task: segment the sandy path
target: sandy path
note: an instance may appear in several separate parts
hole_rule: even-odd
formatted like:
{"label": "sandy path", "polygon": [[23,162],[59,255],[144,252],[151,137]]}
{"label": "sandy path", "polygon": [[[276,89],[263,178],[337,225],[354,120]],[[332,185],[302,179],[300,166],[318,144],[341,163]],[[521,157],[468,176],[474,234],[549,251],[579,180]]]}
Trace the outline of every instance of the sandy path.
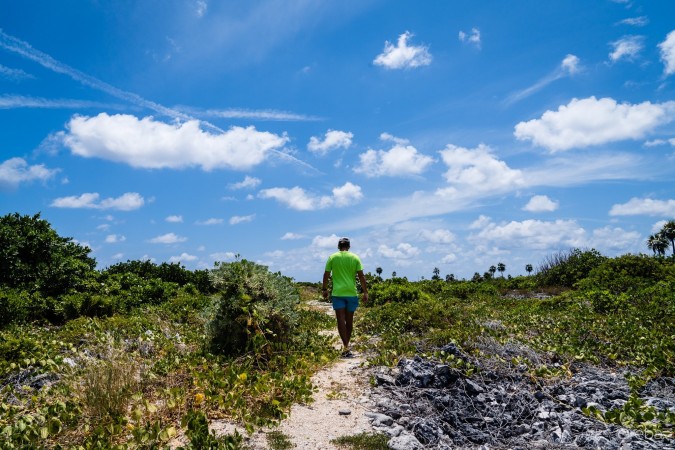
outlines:
{"label": "sandy path", "polygon": [[[294,445],[296,449],[316,450],[338,449],[330,441],[338,437],[372,431],[369,419],[363,414],[371,410],[371,403],[369,399],[370,387],[368,383],[368,374],[361,364],[364,360],[363,355],[357,354],[353,358],[341,359],[312,376],[312,382],[319,390],[313,395],[314,401],[310,404],[297,404],[292,406],[289,416],[277,427],[266,431],[280,430]],[[268,448],[264,430],[253,435],[248,445],[257,450]],[[328,314],[334,315],[329,303],[311,302],[311,307],[323,310]],[[342,347],[335,329],[329,333],[336,338],[334,344],[338,349]],[[349,410],[351,414],[341,415],[340,410]]]}
{"label": "sandy path", "polygon": [[[366,360],[361,354],[356,353],[353,358],[339,359],[313,376],[311,382],[317,389],[313,396],[314,401],[310,404],[297,404],[293,405],[287,418],[276,427],[260,430],[249,437],[244,429],[228,421],[220,420],[212,421],[208,426],[216,435],[231,434],[236,430],[245,437],[245,445],[252,450],[269,450],[266,434],[271,431],[279,431],[294,444],[296,450],[331,450],[339,448],[329,442],[337,437],[354,435],[364,432],[372,432],[373,428],[365,413],[373,410],[370,398],[369,372],[360,365]],[[308,303],[308,307],[323,311],[334,317],[331,304],[323,302],[313,301]],[[187,438],[182,434],[171,441],[167,447],[174,449],[187,443]],[[342,346],[336,328],[326,331],[333,339],[333,345],[340,350]],[[341,410],[350,414],[340,414]]]}

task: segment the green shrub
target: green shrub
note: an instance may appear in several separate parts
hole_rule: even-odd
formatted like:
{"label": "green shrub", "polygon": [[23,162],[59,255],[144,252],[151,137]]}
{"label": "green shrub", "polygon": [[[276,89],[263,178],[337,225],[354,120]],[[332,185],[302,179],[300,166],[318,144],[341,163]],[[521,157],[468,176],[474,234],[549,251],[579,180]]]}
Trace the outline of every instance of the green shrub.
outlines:
{"label": "green shrub", "polygon": [[376,306],[391,302],[400,303],[404,303],[416,301],[420,298],[422,291],[417,285],[410,283],[395,283],[384,282],[376,284],[369,289],[369,294],[368,298],[369,306]]}
{"label": "green shrub", "polygon": [[575,283],[588,276],[592,269],[593,269],[608,259],[594,249],[583,251],[577,248],[566,252],[560,252],[547,257],[541,264],[537,272],[536,279],[539,286],[550,286],[573,287]]}
{"label": "green shrub", "polygon": [[31,293],[22,290],[2,288],[0,286],[0,327],[5,326],[11,323],[23,323],[36,320],[42,317],[46,306],[45,301],[41,295],[37,292]]}
{"label": "green shrub", "polygon": [[518,276],[516,277],[498,280],[498,285],[501,289],[510,290],[524,290],[524,291],[536,289],[537,285],[535,277],[527,276]]}
{"label": "green shrub", "polygon": [[44,296],[58,296],[75,290],[80,290],[90,277],[95,276],[96,261],[88,256],[91,250],[72,241],[72,238],[60,237],[47,221],[40,218],[40,213],[33,216],[24,216],[14,213],[0,217],[0,286],[40,292]]}
{"label": "green shrub", "polygon": [[577,287],[582,290],[603,289],[613,294],[639,290],[660,281],[675,280],[675,272],[671,263],[667,261],[645,255],[636,255],[629,254],[606,260],[598,266],[592,269],[586,278],[577,283]]}
{"label": "green shrub", "polygon": [[187,284],[179,289],[175,296],[171,298],[166,302],[162,304],[160,308],[170,314],[172,319],[179,322],[187,322],[189,323],[197,321],[202,311],[211,304],[211,297],[203,294],[192,284]]}
{"label": "green shrub", "polygon": [[452,297],[460,299],[467,299],[472,296],[481,294],[487,296],[495,296],[499,295],[499,289],[493,283],[485,282],[458,281],[453,283],[445,284],[443,291],[443,295],[447,297]]}
{"label": "green shrub", "polygon": [[179,447],[178,450],[233,450],[243,448],[243,437],[236,431],[232,435],[216,436],[215,432],[209,430],[208,419],[202,411],[189,411],[182,420],[183,426],[187,426],[186,436],[191,440],[186,447]]}
{"label": "green shrub", "polygon": [[298,322],[298,310],[299,296],[290,279],[278,273],[272,273],[264,266],[245,260],[228,263],[218,263],[212,273],[212,283],[220,291],[219,298],[210,314],[211,318],[207,324],[208,340],[212,351],[235,356],[250,350],[256,353],[266,353],[271,351],[275,344],[285,342],[291,338]]}
{"label": "green shrub", "polygon": [[145,280],[158,279],[165,282],[175,283],[180,286],[191,284],[196,287],[199,291],[206,294],[214,292],[210,279],[208,270],[199,270],[191,271],[182,266],[180,263],[162,263],[158,265],[153,262],[146,260],[127,260],[129,261],[117,263],[105,269],[102,274],[106,276],[118,274],[133,274]]}
{"label": "green shrub", "polygon": [[675,280],[673,281],[662,281],[655,284],[642,284],[636,283],[635,287],[616,293],[606,288],[587,289],[577,294],[582,298],[590,302],[595,312],[604,314],[622,311],[636,318],[646,318],[650,320],[661,321],[669,323],[675,323]]}

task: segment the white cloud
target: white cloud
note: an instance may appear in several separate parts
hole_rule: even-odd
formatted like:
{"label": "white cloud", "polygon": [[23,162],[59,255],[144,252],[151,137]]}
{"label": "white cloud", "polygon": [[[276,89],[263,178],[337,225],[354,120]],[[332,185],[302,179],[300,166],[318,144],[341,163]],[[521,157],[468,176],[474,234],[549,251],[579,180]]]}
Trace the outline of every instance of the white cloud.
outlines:
{"label": "white cloud", "polygon": [[111,235],[106,236],[105,241],[107,243],[115,243],[124,242],[126,239],[126,237],[122,235],[111,234]]}
{"label": "white cloud", "polygon": [[377,56],[373,62],[375,65],[379,65],[389,69],[395,69],[412,68],[429,65],[432,61],[432,57],[426,46],[408,46],[408,39],[412,38],[413,34],[407,31],[399,36],[397,45],[395,46],[388,41],[385,42],[384,52]]}
{"label": "white cloud", "polygon": [[660,51],[661,60],[663,61],[665,66],[664,71],[665,74],[668,75],[675,73],[675,29],[667,35],[665,40],[658,44]]}
{"label": "white cloud", "polygon": [[309,151],[323,155],[334,149],[342,148],[347,149],[352,145],[353,133],[335,130],[328,130],[325,135],[323,141],[314,136],[311,137],[307,147]]}
{"label": "white cloud", "polygon": [[329,249],[337,249],[337,245],[340,238],[337,235],[333,234],[329,236],[315,236],[312,241],[311,246],[313,248],[324,250]]}
{"label": "white cloud", "polygon": [[509,95],[505,102],[508,105],[512,104],[525,98],[537,92],[556,81],[567,76],[573,76],[581,71],[580,59],[576,55],[568,54],[561,62],[559,66],[550,73],[539,80],[532,85],[526,88]]}
{"label": "white cloud", "polygon": [[642,50],[644,38],[643,36],[625,36],[620,39],[609,44],[613,47],[612,53],[610,51],[609,57],[612,62],[616,62],[622,60],[622,59],[630,61],[634,60]]}
{"label": "white cloud", "polygon": [[647,147],[652,147],[664,145],[668,143],[668,141],[664,139],[655,139],[644,142],[643,146]]}
{"label": "white cloud", "polygon": [[302,239],[305,237],[302,235],[291,232],[287,232],[280,238],[283,240],[295,240]]}
{"label": "white cloud", "polygon": [[265,251],[264,256],[276,259],[286,258],[286,254],[284,251],[280,250],[275,250],[273,251],[266,252]]}
{"label": "white cloud", "polygon": [[147,241],[150,243],[165,244],[172,244],[176,243],[185,242],[187,238],[179,236],[172,232],[162,235],[158,236]]}
{"label": "white cloud", "polygon": [[255,219],[255,214],[251,214],[253,215],[241,216],[233,216],[229,219],[229,223],[230,225],[234,225],[242,223],[246,223],[250,222]]}
{"label": "white cloud", "polygon": [[548,196],[544,195],[534,195],[529,201],[523,208],[523,210],[533,212],[548,212],[558,210],[559,202],[551,200]]}
{"label": "white cloud", "polygon": [[352,184],[351,182],[346,182],[343,186],[339,187],[333,188],[333,202],[337,207],[348,206],[352,204],[356,203],[362,199],[363,197],[360,186]]}
{"label": "white cloud", "polygon": [[[443,162],[449,167],[444,176],[449,183],[464,190],[469,188],[473,191],[493,191],[497,189],[507,189],[519,186],[524,184],[523,176],[520,170],[512,169],[503,161],[497,159],[492,153],[491,148],[481,143],[477,148],[469,149],[448,144],[445,149],[440,151]],[[448,193],[455,190],[454,186],[450,191],[444,191]],[[438,194],[442,194],[444,190],[439,190]]]}
{"label": "white cloud", "polygon": [[100,194],[96,193],[85,193],[78,196],[71,196],[58,198],[52,201],[51,206],[61,208],[73,208],[77,209],[81,208],[94,209],[113,209],[123,211],[129,211],[138,209],[144,205],[145,201],[141,194],[129,192],[117,198],[107,198],[99,201]]}
{"label": "white cloud", "polygon": [[214,225],[223,224],[224,220],[220,218],[210,218],[204,221],[197,221],[196,224],[199,225],[203,225],[207,226]]}
{"label": "white cloud", "polygon": [[199,167],[207,171],[219,168],[227,168],[241,170],[248,169],[263,162],[271,152],[277,151],[288,142],[288,137],[266,132],[259,132],[253,127],[233,127],[221,134],[215,134],[201,130],[199,121],[194,120],[171,124],[158,121],[151,117],[140,119],[131,115],[110,115],[102,113],[94,117],[74,116],[67,125],[68,131],[63,137],[64,143],[74,154],[85,157],[95,157],[128,164],[133,167],[158,169],[163,168],[175,169],[189,167]]}
{"label": "white cloud", "polygon": [[640,16],[636,17],[628,18],[622,20],[618,22],[618,24],[634,26],[644,26],[648,24],[649,20],[647,16]]}
{"label": "white cloud", "polygon": [[470,235],[468,240],[486,245],[493,243],[502,248],[520,248],[541,250],[570,247],[583,247],[585,235],[585,230],[578,225],[575,220],[558,220],[549,222],[536,220],[526,220],[521,222],[515,221],[499,224],[491,222],[484,225],[478,233]]}
{"label": "white cloud", "polygon": [[428,230],[426,229],[419,232],[419,237],[424,240],[436,244],[449,244],[454,242],[455,238],[454,234],[448,230],[444,229]]}
{"label": "white cloud", "polygon": [[38,97],[31,97],[16,95],[4,95],[0,97],[0,109],[30,108],[49,109],[80,109],[84,108],[111,109],[122,109],[121,105],[83,100],[67,99],[49,99]]}
{"label": "white cloud", "polygon": [[567,105],[561,105],[557,111],[546,111],[541,118],[519,123],[515,126],[514,136],[520,140],[528,140],[553,152],[566,150],[628,139],[640,139],[657,127],[674,119],[675,101],[658,104],[653,104],[647,101],[640,104],[618,103],[614,99],[589,97],[581,100],[575,98]]}
{"label": "white cloud", "polygon": [[418,153],[417,149],[405,140],[397,138],[384,132],[380,137],[382,141],[390,141],[394,143],[393,147],[388,150],[377,150],[371,149],[359,155],[360,163],[358,167],[354,168],[354,172],[363,174],[369,177],[392,176],[402,176],[419,175],[435,160],[431,157]]}
{"label": "white cloud", "polygon": [[209,255],[214,261],[230,261],[236,259],[236,255],[237,256],[235,252],[217,252]]}
{"label": "white cloud", "polygon": [[448,254],[441,259],[441,262],[444,264],[449,264],[454,263],[457,259],[457,255],[453,254],[455,253],[451,253],[449,254]]}
{"label": "white cloud", "polygon": [[600,249],[620,251],[634,246],[643,240],[641,234],[635,231],[627,231],[620,228],[607,226],[602,228],[593,230],[588,247]]}
{"label": "white cloud", "polygon": [[177,263],[189,261],[194,261],[198,259],[197,256],[192,255],[185,253],[180,254],[182,255],[176,256],[171,256],[169,259],[169,263]]}
{"label": "white cloud", "polygon": [[457,255],[456,255],[453,253],[448,253],[448,254],[444,256],[441,260],[442,263],[445,264],[451,264],[457,261]]}
{"label": "white cloud", "polygon": [[49,169],[42,165],[34,165],[30,166],[23,158],[16,157],[6,160],[0,164],[0,186],[16,187],[20,184],[37,180],[41,181],[45,181],[55,176],[59,169]]}
{"label": "white cloud", "polygon": [[658,200],[646,198],[631,198],[626,204],[616,204],[611,207],[609,214],[612,216],[639,215],[672,217],[675,216],[675,199],[663,200]]}
{"label": "white cloud", "polygon": [[408,243],[401,243],[394,247],[390,247],[384,244],[379,246],[377,251],[380,256],[391,259],[403,260],[408,259],[414,258],[420,254],[420,250],[412,245]]}
{"label": "white cloud", "polygon": [[196,0],[194,5],[195,9],[195,13],[197,17],[201,18],[202,17],[206,14],[208,7],[208,3],[204,0]]}
{"label": "white cloud", "polygon": [[492,221],[490,217],[484,215],[480,215],[476,220],[469,225],[469,229],[482,229],[488,226]]}
{"label": "white cloud", "polygon": [[317,198],[308,194],[300,187],[297,186],[292,188],[272,188],[261,190],[258,195],[260,198],[267,199],[275,199],[280,202],[285,204],[293,209],[304,211],[318,209],[317,205],[321,203]]}
{"label": "white cloud", "polygon": [[580,61],[578,57],[572,54],[568,54],[561,63],[561,67],[563,71],[573,75],[579,72],[580,68],[579,67]]}
{"label": "white cloud", "polygon": [[652,233],[656,233],[662,230],[663,226],[668,222],[665,220],[662,220],[658,221],[652,226],[651,231]]}
{"label": "white cloud", "polygon": [[481,45],[481,40],[480,29],[473,27],[470,34],[463,31],[460,31],[458,36],[460,41],[469,43],[474,45],[480,49]]}
{"label": "white cloud", "polygon": [[231,184],[230,187],[233,189],[244,189],[246,188],[251,189],[256,187],[261,184],[261,180],[257,178],[248,176],[245,176],[244,180],[243,181]]}
{"label": "white cloud", "polygon": [[173,223],[182,223],[183,221],[183,217],[180,215],[170,215],[172,216],[167,216],[165,219],[166,222]]}
{"label": "white cloud", "polygon": [[4,78],[13,81],[20,81],[26,79],[30,79],[34,78],[33,76],[20,69],[16,69],[10,68],[0,64],[0,78]]}
{"label": "white cloud", "polygon": [[197,110],[192,108],[182,108],[185,110],[201,117],[212,117],[228,119],[243,119],[269,121],[297,121],[302,122],[323,120],[319,117],[306,115],[285,111],[269,110],[255,110],[237,109],[215,110],[211,109],[204,111]]}
{"label": "white cloud", "polygon": [[258,195],[262,199],[274,199],[286,205],[292,209],[304,211],[323,209],[334,206],[339,207],[348,206],[360,201],[363,197],[360,186],[347,182],[343,186],[332,189],[333,196],[323,196],[319,197],[308,193],[303,189],[297,186],[292,188],[273,188],[261,190]]}

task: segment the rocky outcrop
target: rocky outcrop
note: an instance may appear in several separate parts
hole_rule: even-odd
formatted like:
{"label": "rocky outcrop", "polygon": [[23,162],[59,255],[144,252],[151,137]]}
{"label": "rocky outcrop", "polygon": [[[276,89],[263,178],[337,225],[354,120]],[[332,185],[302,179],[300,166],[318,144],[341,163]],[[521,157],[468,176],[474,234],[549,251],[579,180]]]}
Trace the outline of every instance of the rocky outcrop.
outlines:
{"label": "rocky outcrop", "polygon": [[[450,366],[416,356],[412,359],[403,359],[394,369],[379,369],[374,375],[376,387],[372,393],[379,412],[371,416],[373,426],[391,436],[388,447],[396,449],[436,448],[441,449],[542,449],[575,448],[619,450],[675,449],[675,441],[648,437],[636,431],[601,422],[583,413],[582,408],[594,407],[601,411],[622,407],[629,398],[630,391],[624,375],[607,369],[580,364],[571,375],[551,379],[544,383],[529,376],[523,367],[497,367],[472,360],[474,366],[478,365],[476,374],[469,378]],[[646,386],[640,394],[647,404],[675,413],[675,379],[662,377]],[[451,344],[443,348],[444,352],[468,361],[468,357]]]}

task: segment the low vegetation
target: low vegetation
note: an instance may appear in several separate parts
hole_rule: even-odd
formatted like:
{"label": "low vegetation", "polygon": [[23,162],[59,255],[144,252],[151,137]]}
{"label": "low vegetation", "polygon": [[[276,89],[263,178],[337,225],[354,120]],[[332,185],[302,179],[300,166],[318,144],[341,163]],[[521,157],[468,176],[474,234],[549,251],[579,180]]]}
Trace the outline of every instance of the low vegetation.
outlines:
{"label": "low vegetation", "polygon": [[[44,219],[13,214],[0,219],[0,450],[25,448],[122,449],[165,448],[170,441],[189,449],[235,449],[247,446],[241,433],[217,436],[208,430],[209,421],[225,420],[238,424],[245,433],[283,420],[293,403],[310,401],[314,390],[309,377],[338,356],[322,330],[334,327],[331,317],[306,307],[308,300],[319,300],[319,283],[300,283],[245,259],[217,264],[212,270],[190,271],[177,264],[129,261],[97,271],[87,248],[57,235]],[[675,259],[664,254],[606,257],[593,250],[575,249],[547,257],[534,275],[513,277],[497,276],[491,270],[470,280],[442,279],[436,270],[432,279],[412,282],[404,278],[367,274],[371,299],[357,314],[357,344],[369,346],[369,365],[395,366],[401,357],[420,354],[443,361],[470,376],[477,369],[436,349],[452,341],[473,355],[490,357],[483,342],[521,343],[538,352],[536,361],[521,357],[518,362],[534,380],[566,376],[575,364],[586,363],[629,369],[632,398],[620,410],[601,411],[588,408],[588,416],[647,432],[657,437],[674,436],[675,414],[643,404],[637,392],[650,379],[675,375]],[[338,444],[347,448],[384,448],[381,435],[350,436]],[[288,448],[287,438],[273,433],[268,441],[277,448]]]}

